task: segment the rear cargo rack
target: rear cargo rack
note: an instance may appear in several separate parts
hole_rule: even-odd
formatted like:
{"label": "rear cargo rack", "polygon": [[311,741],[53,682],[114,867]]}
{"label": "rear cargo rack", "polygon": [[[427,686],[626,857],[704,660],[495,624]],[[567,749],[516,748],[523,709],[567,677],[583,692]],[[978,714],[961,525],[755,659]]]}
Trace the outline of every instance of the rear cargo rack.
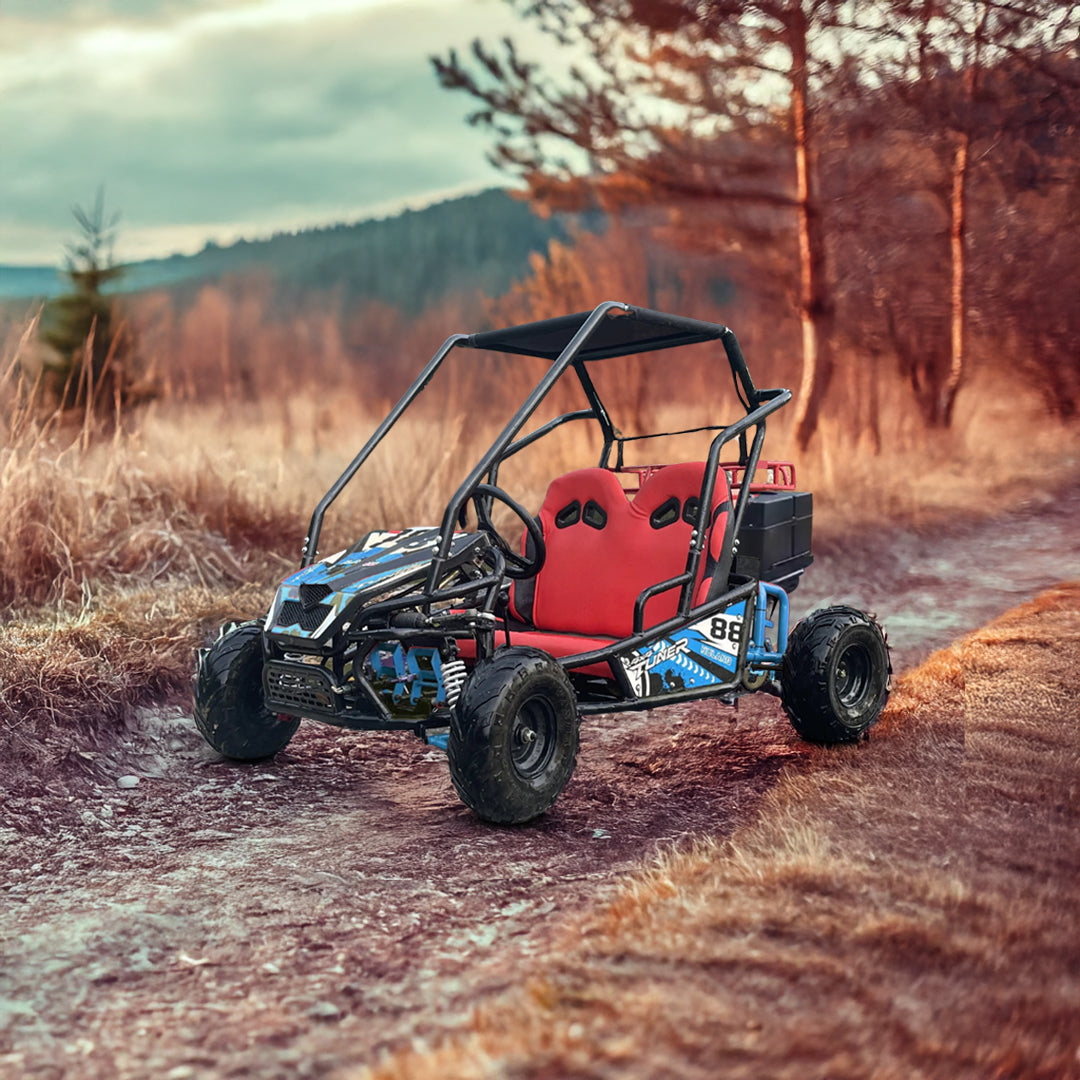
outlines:
{"label": "rear cargo rack", "polygon": [[[764,472],[766,477],[765,481],[751,480],[750,492],[784,491],[796,490],[794,463],[771,460],[760,460],[757,465],[753,475]],[[720,463],[719,468],[725,472],[729,486],[733,490],[741,487],[747,467],[738,463]]]}
{"label": "rear cargo rack", "polygon": [[[758,462],[753,475],[764,472],[766,478],[762,481],[755,481],[750,484],[750,492],[788,491],[796,488],[794,463],[770,460]],[[619,465],[611,469],[622,481],[624,477],[634,476],[637,482],[624,483],[624,489],[628,495],[634,495],[653,474],[666,467],[667,463],[642,465]],[[729,488],[736,490],[741,486],[746,467],[738,463],[719,463],[719,469],[723,470],[727,477]]]}

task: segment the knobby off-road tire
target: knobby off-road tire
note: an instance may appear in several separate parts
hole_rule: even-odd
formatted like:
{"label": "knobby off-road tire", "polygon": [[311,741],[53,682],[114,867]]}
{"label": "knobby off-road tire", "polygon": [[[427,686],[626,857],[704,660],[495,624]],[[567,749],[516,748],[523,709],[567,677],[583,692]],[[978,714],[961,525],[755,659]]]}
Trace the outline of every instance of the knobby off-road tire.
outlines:
{"label": "knobby off-road tire", "polygon": [[781,666],[781,699],[783,707],[797,733],[808,741],[828,744],[858,740],[878,718],[887,701],[890,690],[891,663],[884,633],[874,619],[859,610],[845,606],[835,606],[815,612],[800,622],[791,635]]}
{"label": "knobby off-road tire", "polygon": [[528,822],[543,813],[562,792],[576,765],[579,720],[576,696],[565,670],[547,653],[530,647],[505,647],[490,658],[477,663],[453,712],[447,752],[451,779],[463,802],[483,820],[501,825]]}
{"label": "knobby off-road tire", "polygon": [[222,636],[209,651],[199,668],[196,684],[194,716],[197,727],[210,745],[224,756],[243,761],[253,761],[272,756],[286,746],[299,726],[299,719],[280,719],[264,707],[262,681],[263,657],[260,622],[241,623]]}

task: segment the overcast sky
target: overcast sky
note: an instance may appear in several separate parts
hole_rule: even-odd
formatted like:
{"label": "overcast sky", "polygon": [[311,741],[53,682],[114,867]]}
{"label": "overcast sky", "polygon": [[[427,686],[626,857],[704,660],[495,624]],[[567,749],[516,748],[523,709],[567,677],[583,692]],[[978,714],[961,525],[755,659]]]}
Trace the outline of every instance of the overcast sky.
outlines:
{"label": "overcast sky", "polygon": [[464,124],[468,98],[439,89],[427,58],[480,36],[490,41],[511,32],[537,60],[555,62],[554,47],[529,35],[504,0],[0,0],[0,263],[56,264],[76,231],[70,207],[91,204],[99,185],[105,184],[107,206],[122,212],[116,255],[123,260],[199,249],[209,238],[219,242],[307,225],[358,219],[505,181],[484,159],[488,138]]}

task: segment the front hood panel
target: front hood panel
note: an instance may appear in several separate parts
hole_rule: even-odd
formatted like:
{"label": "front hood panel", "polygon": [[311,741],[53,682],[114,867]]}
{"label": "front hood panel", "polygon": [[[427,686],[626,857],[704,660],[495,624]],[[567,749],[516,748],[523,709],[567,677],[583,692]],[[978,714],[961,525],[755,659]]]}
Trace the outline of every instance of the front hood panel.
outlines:
{"label": "front hood panel", "polygon": [[[416,527],[397,532],[372,532],[353,547],[302,569],[286,578],[279,587],[265,624],[267,633],[320,641],[335,625],[355,600],[363,603],[407,585],[411,579],[418,585],[423,582],[438,544],[439,530],[433,527]],[[475,534],[455,534],[449,556],[451,562],[482,539]]]}

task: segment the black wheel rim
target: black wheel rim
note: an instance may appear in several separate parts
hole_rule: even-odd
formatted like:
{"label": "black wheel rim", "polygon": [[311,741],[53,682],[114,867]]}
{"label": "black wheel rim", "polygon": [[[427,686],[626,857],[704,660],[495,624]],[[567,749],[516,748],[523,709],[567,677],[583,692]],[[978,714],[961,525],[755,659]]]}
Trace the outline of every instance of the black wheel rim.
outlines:
{"label": "black wheel rim", "polygon": [[511,732],[511,760],[516,773],[523,779],[530,780],[542,775],[551,762],[556,744],[556,717],[554,707],[542,696],[533,696],[525,701],[516,714]]}
{"label": "black wheel rim", "polygon": [[850,710],[856,710],[863,704],[872,681],[872,659],[867,648],[860,644],[851,644],[840,654],[835,671],[835,687],[838,700],[843,707]]}

